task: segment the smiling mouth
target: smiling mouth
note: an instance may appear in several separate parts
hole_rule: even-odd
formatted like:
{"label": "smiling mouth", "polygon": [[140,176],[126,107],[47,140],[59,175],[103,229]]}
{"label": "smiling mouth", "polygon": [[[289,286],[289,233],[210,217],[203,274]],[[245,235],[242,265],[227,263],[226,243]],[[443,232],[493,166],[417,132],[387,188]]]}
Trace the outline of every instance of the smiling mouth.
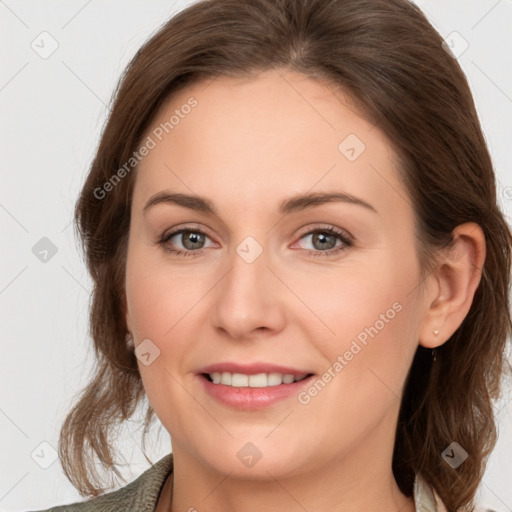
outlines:
{"label": "smiling mouth", "polygon": [[211,373],[201,373],[202,377],[214,384],[234,387],[237,388],[247,387],[256,388],[264,388],[292,384],[303,380],[313,375],[312,373],[299,375],[287,374],[276,372],[267,373],[249,374],[222,372],[213,372]]}

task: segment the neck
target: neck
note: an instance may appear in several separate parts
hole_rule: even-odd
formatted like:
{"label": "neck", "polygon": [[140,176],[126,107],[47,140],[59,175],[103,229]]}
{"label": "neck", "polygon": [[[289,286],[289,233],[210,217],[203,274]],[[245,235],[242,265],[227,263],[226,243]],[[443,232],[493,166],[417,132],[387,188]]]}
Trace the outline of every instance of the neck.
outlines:
{"label": "neck", "polygon": [[250,480],[233,472],[225,474],[216,471],[209,466],[193,458],[177,444],[173,443],[174,470],[172,484],[169,482],[169,494],[164,498],[166,502],[165,512],[179,512],[183,511],[198,512],[205,510],[209,512],[257,512],[265,510],[270,512],[316,510],[327,510],[335,512],[358,510],[400,512],[415,512],[414,499],[406,496],[400,491],[392,473],[390,461],[387,465],[377,455],[368,463],[361,463],[361,457],[365,451],[372,455],[372,446],[357,450],[350,454],[331,459],[330,463],[316,466],[312,464],[300,474],[288,475],[272,474],[272,469]]}

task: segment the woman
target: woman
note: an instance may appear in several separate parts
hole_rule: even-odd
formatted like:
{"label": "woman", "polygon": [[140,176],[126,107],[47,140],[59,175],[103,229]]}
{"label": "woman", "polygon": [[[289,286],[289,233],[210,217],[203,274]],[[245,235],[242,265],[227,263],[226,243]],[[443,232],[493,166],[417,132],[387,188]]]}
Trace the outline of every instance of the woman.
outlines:
{"label": "woman", "polygon": [[[466,79],[457,63],[419,9],[405,0],[215,0],[198,2],[173,17],[136,55],[123,77],[97,152],[76,208],[76,219],[94,286],[90,326],[98,360],[97,373],[62,426],[59,454],[68,478],[89,501],[53,510],[244,511],[263,510],[452,511],[473,509],[475,495],[496,436],[491,400],[499,396],[506,342],[511,326],[508,304],[511,234],[497,203],[494,172]],[[146,433],[155,414],[171,436],[173,451],[125,488],[105,494],[93,457],[117,474],[111,434],[116,425],[129,418],[147,395]]]}

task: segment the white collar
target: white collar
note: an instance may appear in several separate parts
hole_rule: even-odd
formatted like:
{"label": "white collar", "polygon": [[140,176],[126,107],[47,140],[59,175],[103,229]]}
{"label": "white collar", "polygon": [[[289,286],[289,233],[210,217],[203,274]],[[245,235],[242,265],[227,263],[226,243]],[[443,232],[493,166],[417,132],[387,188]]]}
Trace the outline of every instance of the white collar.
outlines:
{"label": "white collar", "polygon": [[414,484],[414,499],[416,512],[446,512],[446,509],[437,494],[420,474],[416,474]]}

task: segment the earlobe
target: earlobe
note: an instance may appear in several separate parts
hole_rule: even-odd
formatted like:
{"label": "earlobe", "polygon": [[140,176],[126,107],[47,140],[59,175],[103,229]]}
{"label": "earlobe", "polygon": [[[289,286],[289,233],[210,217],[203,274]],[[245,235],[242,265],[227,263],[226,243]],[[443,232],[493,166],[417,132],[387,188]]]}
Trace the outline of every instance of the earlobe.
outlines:
{"label": "earlobe", "polygon": [[421,346],[429,348],[435,348],[445,343],[460,326],[469,311],[480,280],[486,252],[485,236],[480,226],[475,223],[467,223],[457,226],[453,232],[454,243],[442,258],[436,269],[429,278],[432,291],[430,295],[426,294],[428,302],[421,328],[419,340]]}

